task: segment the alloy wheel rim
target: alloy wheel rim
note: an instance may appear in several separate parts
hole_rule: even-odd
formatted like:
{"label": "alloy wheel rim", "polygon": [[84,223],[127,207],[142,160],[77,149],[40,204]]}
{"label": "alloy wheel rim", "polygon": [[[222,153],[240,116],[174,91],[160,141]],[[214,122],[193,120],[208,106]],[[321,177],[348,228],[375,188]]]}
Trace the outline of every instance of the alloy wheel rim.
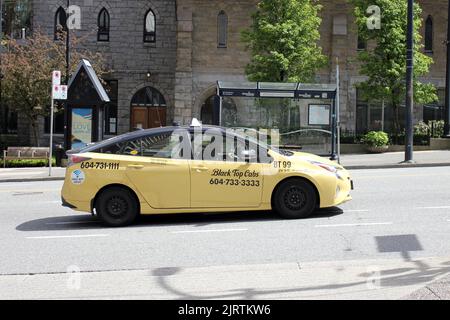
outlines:
{"label": "alloy wheel rim", "polygon": [[108,214],[112,217],[116,219],[122,218],[128,210],[128,205],[127,201],[123,198],[122,197],[114,196],[115,197],[111,197],[107,203],[107,208]]}
{"label": "alloy wheel rim", "polygon": [[306,202],[306,197],[305,193],[301,188],[294,186],[293,186],[286,191],[284,197],[284,202],[286,207],[291,210],[299,210],[303,208],[305,206]]}

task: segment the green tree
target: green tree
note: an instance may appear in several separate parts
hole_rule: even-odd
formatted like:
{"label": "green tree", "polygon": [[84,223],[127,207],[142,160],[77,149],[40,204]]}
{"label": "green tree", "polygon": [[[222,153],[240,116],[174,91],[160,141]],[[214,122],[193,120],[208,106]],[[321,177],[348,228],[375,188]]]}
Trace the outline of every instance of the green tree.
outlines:
{"label": "green tree", "polygon": [[[368,80],[357,85],[361,89],[364,97],[370,100],[388,101],[394,109],[393,132],[397,134],[400,132],[399,109],[400,104],[405,101],[406,91],[405,79],[406,75],[406,41],[407,19],[407,1],[403,0],[349,0],[354,6],[354,10],[359,36],[366,40],[370,44],[369,49],[359,52],[358,59],[361,63],[360,74],[368,77]],[[414,80],[414,99],[416,103],[429,103],[437,100],[436,89],[432,84],[422,83],[417,79],[428,73],[430,66],[434,60],[420,51],[423,47],[422,38],[419,31],[422,24],[420,4],[414,3]],[[372,5],[377,5],[381,10],[381,28],[370,30],[367,23],[371,16],[365,12]]]}
{"label": "green tree", "polygon": [[242,39],[251,53],[251,60],[246,69],[246,73],[250,81],[295,82],[308,82],[312,81],[317,70],[324,66],[327,60],[318,44],[321,19],[318,14],[321,7],[316,1],[306,0],[261,0],[257,6],[257,10],[252,16],[253,23],[250,28],[242,32]]}
{"label": "green tree", "polygon": [[[40,117],[48,116],[50,112],[51,80],[51,71],[60,70],[64,73],[66,64],[65,51],[65,32],[61,33],[62,41],[54,41],[53,36],[49,36],[36,30],[26,41],[10,39],[4,41],[6,51],[0,54],[0,71],[4,76],[1,87],[2,107],[9,106],[10,110],[15,111],[27,118],[32,130],[35,146],[39,146],[39,138],[38,121]],[[80,60],[84,58],[90,61],[100,78],[110,71],[102,54],[84,49],[80,43],[82,39],[72,35],[71,40],[71,58],[70,73],[74,72]]]}

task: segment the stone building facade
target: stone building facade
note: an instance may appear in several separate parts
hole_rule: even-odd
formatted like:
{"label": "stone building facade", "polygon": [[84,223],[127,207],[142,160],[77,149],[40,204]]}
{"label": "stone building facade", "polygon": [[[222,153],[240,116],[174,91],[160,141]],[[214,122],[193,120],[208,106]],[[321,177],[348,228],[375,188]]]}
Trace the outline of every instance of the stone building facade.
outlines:
{"label": "stone building facade", "polygon": [[[160,94],[156,107],[164,114],[163,120],[157,113],[162,126],[174,122],[189,123],[192,117],[207,118],[206,108],[210,107],[211,97],[216,93],[216,81],[246,81],[244,70],[250,56],[241,40],[241,31],[251,25],[251,15],[256,9],[256,0],[71,0],[71,4],[81,7],[81,30],[73,31],[86,38],[84,45],[92,50],[102,52],[106,57],[113,71],[109,80],[116,80],[117,90],[115,100],[117,111],[110,123],[114,128],[110,134],[118,134],[130,131],[136,126],[152,127],[152,122],[140,123],[142,107],[155,107],[153,100],[144,94],[146,90],[156,101],[155,95]],[[364,80],[360,75],[356,59],[358,51],[358,38],[351,5],[345,0],[320,0],[323,5],[320,44],[324,53],[329,59],[329,65],[318,72],[316,81],[326,83],[335,83],[336,64],[339,60],[341,89],[340,94],[341,124],[344,130],[359,131],[378,128],[380,111],[380,106],[359,100],[355,84]],[[445,45],[442,44],[446,37],[447,15],[447,0],[420,0],[424,22],[431,18],[433,49],[427,53],[436,61],[424,81],[432,82],[442,90],[445,86]],[[33,1],[33,28],[39,28],[53,35],[57,9],[65,7],[66,1],[56,0]],[[98,41],[99,13],[105,8],[109,16],[109,41]],[[144,33],[147,14],[150,10],[154,15],[155,41],[144,42]],[[424,106],[416,106],[414,114],[416,122],[424,117]],[[239,102],[233,102],[239,114]],[[218,40],[224,37],[227,43],[223,44]],[[425,35],[425,25],[420,32]],[[43,134],[43,144],[48,139]],[[148,121],[152,115],[145,115]]]}

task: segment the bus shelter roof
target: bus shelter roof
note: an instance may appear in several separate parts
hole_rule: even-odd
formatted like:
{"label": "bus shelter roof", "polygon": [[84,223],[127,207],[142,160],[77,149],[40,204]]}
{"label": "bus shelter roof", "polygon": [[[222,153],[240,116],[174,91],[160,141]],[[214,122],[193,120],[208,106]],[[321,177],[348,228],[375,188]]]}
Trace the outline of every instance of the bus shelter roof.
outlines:
{"label": "bus shelter roof", "polygon": [[334,84],[317,84],[295,83],[256,82],[233,82],[217,81],[218,95],[222,97],[242,97],[265,98],[281,98],[304,99],[335,99],[337,90],[337,86]]}

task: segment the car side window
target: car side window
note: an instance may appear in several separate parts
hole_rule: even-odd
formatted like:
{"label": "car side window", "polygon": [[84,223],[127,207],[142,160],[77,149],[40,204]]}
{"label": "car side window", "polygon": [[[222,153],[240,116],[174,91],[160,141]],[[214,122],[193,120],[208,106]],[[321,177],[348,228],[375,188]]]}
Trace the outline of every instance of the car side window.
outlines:
{"label": "car side window", "polygon": [[[227,160],[227,144],[223,134],[219,131],[215,130],[209,130],[200,134],[196,134],[192,135],[193,155],[194,160],[220,161],[225,161]],[[232,142],[228,147],[229,148],[233,146]]]}
{"label": "car side window", "polygon": [[121,151],[125,143],[123,142],[118,142],[116,143],[110,144],[102,147],[92,152],[95,152],[109,154],[121,154]]}
{"label": "car side window", "polygon": [[[219,131],[211,130],[207,130],[202,134],[201,139],[198,136],[193,138],[193,147],[194,159],[199,160],[219,161],[236,162],[244,162],[249,161],[249,159],[245,157],[245,151],[249,150],[251,146],[249,142],[232,135],[226,135]],[[251,160],[256,161],[256,153],[255,154],[255,158],[251,159]],[[257,149],[256,144],[253,149]]]}
{"label": "car side window", "polygon": [[139,138],[137,139],[131,140],[124,142],[124,144],[121,150],[121,154],[126,155],[139,156],[142,154],[141,139]]}
{"label": "car side window", "polygon": [[125,155],[141,156],[148,157],[169,159],[174,158],[183,158],[183,153],[184,149],[179,147],[182,145],[183,138],[182,134],[176,131],[165,132],[146,136],[133,140],[127,141],[121,153]]}

